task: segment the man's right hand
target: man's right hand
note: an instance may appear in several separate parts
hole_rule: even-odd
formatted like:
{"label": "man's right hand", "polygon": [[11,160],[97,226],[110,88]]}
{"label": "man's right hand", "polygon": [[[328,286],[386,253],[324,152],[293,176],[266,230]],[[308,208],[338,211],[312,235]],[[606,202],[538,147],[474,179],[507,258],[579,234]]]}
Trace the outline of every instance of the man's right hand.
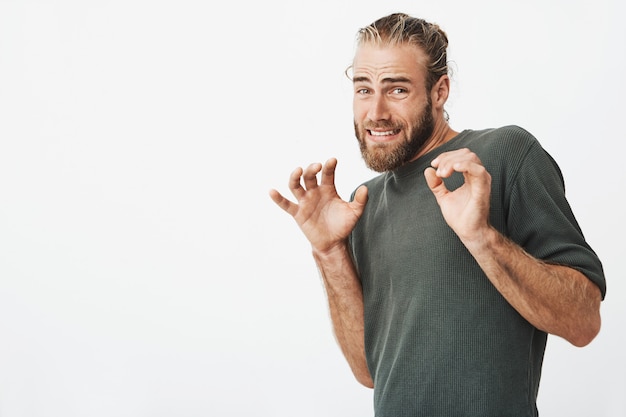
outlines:
{"label": "man's right hand", "polygon": [[[270,196],[275,203],[293,217],[311,244],[313,249],[322,253],[330,251],[339,244],[343,244],[356,224],[364,209],[367,199],[367,188],[363,186],[359,187],[352,202],[346,202],[339,197],[335,185],[335,170],[337,163],[337,159],[331,158],[323,166],[319,163],[310,164],[305,170],[298,168],[291,174],[289,181],[289,188],[296,199],[297,203],[290,201],[275,190],[270,190]],[[321,178],[318,185],[317,175],[321,170]],[[300,183],[302,178],[304,186]]]}

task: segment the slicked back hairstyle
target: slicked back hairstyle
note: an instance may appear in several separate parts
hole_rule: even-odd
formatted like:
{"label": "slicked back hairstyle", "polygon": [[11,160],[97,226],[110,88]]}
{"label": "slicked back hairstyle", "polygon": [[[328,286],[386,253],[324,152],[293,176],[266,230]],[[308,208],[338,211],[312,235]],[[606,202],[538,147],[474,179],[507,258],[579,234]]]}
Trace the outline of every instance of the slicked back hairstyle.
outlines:
{"label": "slicked back hairstyle", "polygon": [[403,44],[415,45],[421,48],[428,58],[426,87],[429,92],[442,75],[448,74],[448,66],[447,55],[448,39],[446,33],[437,25],[418,18],[415,18],[403,13],[395,13],[379,19],[358,31],[357,38],[357,47],[367,43],[382,46],[387,45],[391,46]]}

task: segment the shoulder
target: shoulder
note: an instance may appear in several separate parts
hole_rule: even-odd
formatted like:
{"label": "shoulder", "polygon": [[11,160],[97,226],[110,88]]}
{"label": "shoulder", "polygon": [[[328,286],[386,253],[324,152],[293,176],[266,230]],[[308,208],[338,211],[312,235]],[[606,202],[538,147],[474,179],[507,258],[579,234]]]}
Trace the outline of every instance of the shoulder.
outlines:
{"label": "shoulder", "polygon": [[503,127],[474,131],[470,131],[461,146],[468,148],[478,155],[482,162],[487,165],[494,165],[499,166],[503,164],[510,169],[516,170],[531,155],[535,155],[541,158],[549,157],[536,137],[525,129],[516,125],[503,126]]}
{"label": "shoulder", "polygon": [[501,151],[512,152],[519,152],[533,147],[540,146],[536,137],[522,127],[515,125],[502,126],[504,127],[480,130],[470,130],[464,143],[471,148],[473,147],[479,150],[501,152]]}
{"label": "shoulder", "polygon": [[511,125],[498,128],[476,131],[472,131],[464,146],[476,153],[489,172],[497,173],[510,181],[517,177],[520,172],[535,172],[551,173],[562,180],[562,176],[557,163],[542,146],[535,136],[520,126]]}

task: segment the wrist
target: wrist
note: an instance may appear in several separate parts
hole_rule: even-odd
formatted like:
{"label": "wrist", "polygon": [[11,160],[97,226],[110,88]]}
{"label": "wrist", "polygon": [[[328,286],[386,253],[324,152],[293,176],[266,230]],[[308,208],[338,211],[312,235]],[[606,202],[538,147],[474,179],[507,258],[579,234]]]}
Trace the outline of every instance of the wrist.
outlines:
{"label": "wrist", "polygon": [[349,248],[347,241],[343,241],[325,250],[313,249],[312,253],[325,284],[327,290],[354,290],[355,282],[360,292],[360,286],[356,270]]}
{"label": "wrist", "polygon": [[344,257],[349,254],[348,244],[347,240],[342,240],[323,248],[317,248],[312,245],[312,254],[316,260],[325,261],[331,261],[343,258]]}
{"label": "wrist", "polygon": [[460,237],[461,241],[472,254],[476,255],[496,246],[500,242],[502,241],[503,237],[500,232],[490,225],[486,225],[485,227],[476,231],[470,236]]}

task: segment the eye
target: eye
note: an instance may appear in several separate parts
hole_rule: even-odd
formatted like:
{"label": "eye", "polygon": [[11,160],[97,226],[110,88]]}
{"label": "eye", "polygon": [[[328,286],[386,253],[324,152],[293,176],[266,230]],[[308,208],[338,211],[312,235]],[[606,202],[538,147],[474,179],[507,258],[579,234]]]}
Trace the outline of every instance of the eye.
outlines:
{"label": "eye", "polygon": [[370,90],[367,88],[363,87],[361,88],[357,88],[355,91],[356,94],[359,95],[366,95],[370,93]]}
{"label": "eye", "polygon": [[405,94],[407,93],[407,89],[401,87],[397,87],[391,90],[391,92],[392,94],[397,95],[401,94]]}

